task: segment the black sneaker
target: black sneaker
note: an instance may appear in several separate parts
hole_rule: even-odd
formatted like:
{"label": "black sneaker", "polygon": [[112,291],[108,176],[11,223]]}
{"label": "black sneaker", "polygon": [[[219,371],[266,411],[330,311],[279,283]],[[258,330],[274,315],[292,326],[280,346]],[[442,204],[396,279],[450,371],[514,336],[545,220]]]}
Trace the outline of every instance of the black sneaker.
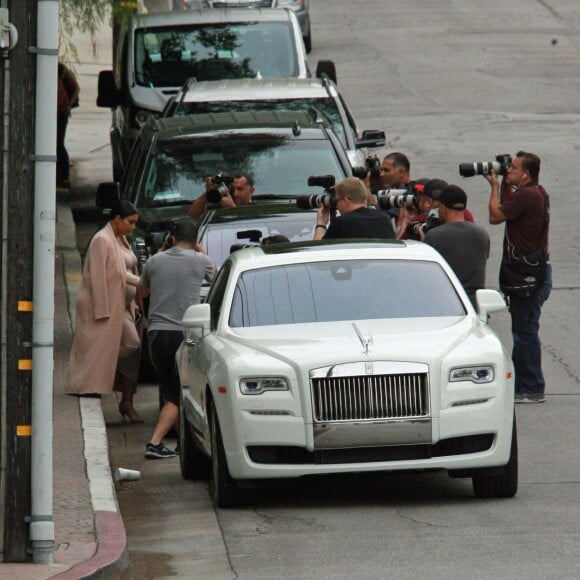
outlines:
{"label": "black sneaker", "polygon": [[162,443],[155,445],[149,443],[146,444],[146,448],[144,456],[149,459],[156,459],[171,458],[176,456],[175,452],[167,447]]}
{"label": "black sneaker", "polygon": [[544,393],[534,393],[515,393],[515,404],[524,404],[545,403],[545,397]]}

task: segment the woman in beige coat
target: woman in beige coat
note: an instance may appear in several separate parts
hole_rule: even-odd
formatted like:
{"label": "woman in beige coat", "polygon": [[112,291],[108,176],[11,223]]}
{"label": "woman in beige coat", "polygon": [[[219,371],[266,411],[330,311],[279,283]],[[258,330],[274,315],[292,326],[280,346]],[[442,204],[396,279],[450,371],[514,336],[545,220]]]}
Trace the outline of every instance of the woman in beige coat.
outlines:
{"label": "woman in beige coat", "polygon": [[143,422],[134,409],[132,400],[137,386],[141,343],[135,320],[137,308],[135,302],[136,289],[139,279],[137,272],[137,259],[125,237],[133,231],[138,220],[136,207],[127,200],[120,200],[112,210],[110,220],[91,240],[86,256],[82,280],[76,302],[75,331],[64,390],[69,394],[84,396],[99,396],[117,390],[122,394],[119,410],[123,418],[127,415],[132,422]]}

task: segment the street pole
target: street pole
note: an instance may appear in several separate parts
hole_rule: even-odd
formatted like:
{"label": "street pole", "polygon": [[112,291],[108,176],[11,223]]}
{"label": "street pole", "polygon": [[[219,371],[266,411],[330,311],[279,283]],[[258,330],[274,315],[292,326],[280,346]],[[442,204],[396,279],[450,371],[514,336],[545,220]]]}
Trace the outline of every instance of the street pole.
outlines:
{"label": "street pole", "polygon": [[56,222],[56,149],[59,0],[38,0],[37,33],[37,45],[33,50],[36,55],[36,83],[34,179],[33,296],[32,389],[31,421],[32,429],[31,452],[32,461],[31,474],[31,502],[30,533],[33,561],[39,564],[52,564],[54,544],[53,497],[53,368],[55,240]]}

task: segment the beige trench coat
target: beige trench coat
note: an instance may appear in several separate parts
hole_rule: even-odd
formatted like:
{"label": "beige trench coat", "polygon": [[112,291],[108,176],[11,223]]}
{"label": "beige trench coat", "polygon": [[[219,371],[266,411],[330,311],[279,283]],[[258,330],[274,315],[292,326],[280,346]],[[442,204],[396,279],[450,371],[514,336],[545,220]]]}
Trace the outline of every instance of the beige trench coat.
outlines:
{"label": "beige trench coat", "polygon": [[[105,227],[98,231],[91,241],[86,256],[81,285],[77,296],[74,340],[71,350],[65,388],[65,392],[71,394],[112,393],[119,352],[126,304],[125,291],[127,274],[124,256],[110,222]],[[129,248],[128,242],[122,237],[122,242]]]}

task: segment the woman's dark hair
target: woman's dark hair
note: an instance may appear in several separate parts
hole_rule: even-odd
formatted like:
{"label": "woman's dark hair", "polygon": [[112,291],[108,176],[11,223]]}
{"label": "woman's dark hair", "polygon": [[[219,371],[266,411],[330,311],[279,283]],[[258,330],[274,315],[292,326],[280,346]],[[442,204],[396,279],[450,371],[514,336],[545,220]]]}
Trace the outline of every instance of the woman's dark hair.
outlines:
{"label": "woman's dark hair", "polygon": [[138,210],[133,203],[126,199],[120,199],[113,202],[110,215],[110,220],[114,219],[118,215],[123,219],[129,216],[133,215],[138,214]]}

